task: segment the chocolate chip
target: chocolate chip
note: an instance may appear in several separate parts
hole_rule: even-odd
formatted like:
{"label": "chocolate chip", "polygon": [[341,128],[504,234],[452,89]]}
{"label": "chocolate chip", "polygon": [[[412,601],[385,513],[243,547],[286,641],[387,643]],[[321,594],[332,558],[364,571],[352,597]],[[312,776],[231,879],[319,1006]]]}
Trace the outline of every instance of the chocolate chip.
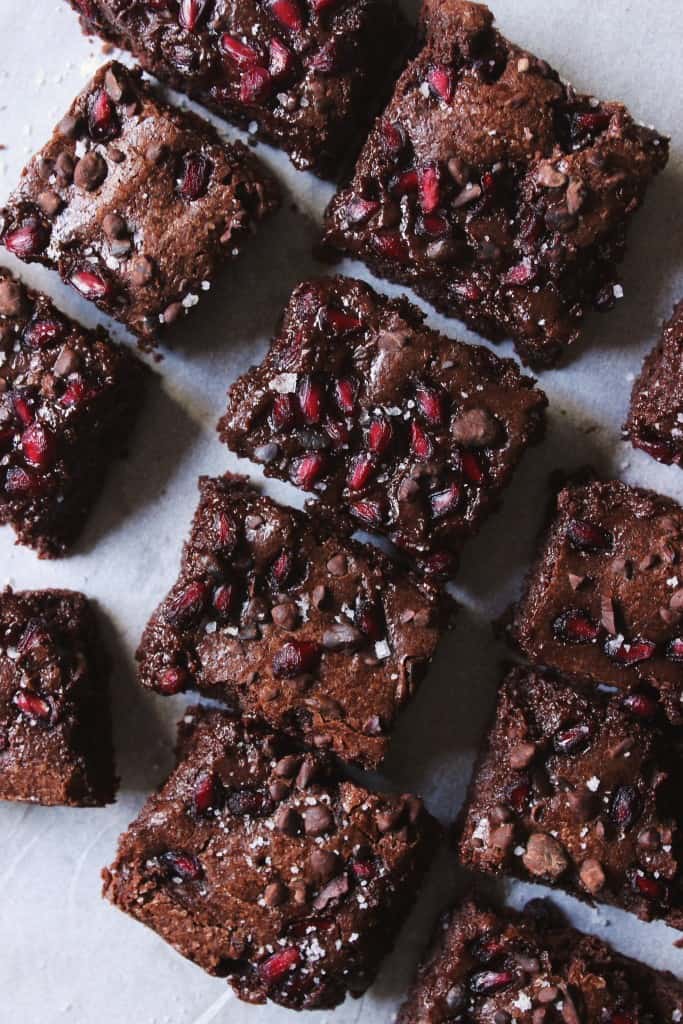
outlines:
{"label": "chocolate chip", "polygon": [[86,191],[95,191],[107,176],[107,164],[100,154],[94,151],[90,151],[81,158],[76,165],[74,171],[74,182],[76,186]]}
{"label": "chocolate chip", "polygon": [[288,778],[292,778],[296,775],[301,763],[301,757],[291,754],[280,759],[275,766],[275,774],[281,777]]}
{"label": "chocolate chip", "polygon": [[321,584],[314,587],[311,596],[312,605],[317,609],[321,609],[326,603],[328,596],[328,588]]}
{"label": "chocolate chip", "polygon": [[273,882],[268,885],[264,892],[264,901],[268,907],[275,907],[279,906],[285,902],[287,898],[287,888],[280,882]]}
{"label": "chocolate chip", "polygon": [[539,877],[543,876],[554,880],[560,877],[569,865],[568,859],[560,843],[550,835],[543,833],[535,833],[529,838],[525,852],[522,858],[525,867],[532,874]]}
{"label": "chocolate chip", "polygon": [[318,764],[310,758],[303,761],[296,777],[296,786],[301,789],[305,789],[313,783],[318,776],[319,770]]}
{"label": "chocolate chip", "polygon": [[327,569],[330,574],[337,577],[345,575],[348,568],[348,564],[346,556],[342,554],[337,554],[330,558],[327,563]]}
{"label": "chocolate chip", "polygon": [[324,884],[334,877],[338,870],[339,858],[335,852],[329,850],[319,849],[315,849],[311,854],[308,860],[308,873],[313,881],[320,884]]}
{"label": "chocolate chip", "polygon": [[313,906],[315,910],[321,910],[326,908],[329,904],[338,900],[349,892],[350,887],[348,878],[346,874],[342,874],[328,883],[318,895],[314,901]]}
{"label": "chocolate chip", "polygon": [[147,285],[152,279],[154,272],[154,268],[151,260],[143,254],[134,258],[131,265],[131,277],[133,284],[139,287]]}
{"label": "chocolate chip", "polygon": [[291,807],[281,806],[276,812],[274,816],[274,822],[276,829],[288,835],[293,836],[299,833],[301,826],[301,820],[299,815]]}
{"label": "chocolate chip", "polygon": [[39,208],[49,217],[54,217],[59,211],[63,204],[62,200],[58,193],[51,189],[49,189],[40,193],[37,200]]}
{"label": "chocolate chip", "polygon": [[324,630],[322,638],[322,645],[326,650],[339,651],[343,650],[350,651],[356,650],[366,642],[362,632],[350,623],[340,623],[332,626]]}
{"label": "chocolate chip", "polygon": [[0,279],[0,315],[9,316],[19,316],[24,309],[25,301],[25,293],[21,283],[9,279]]}
{"label": "chocolate chip", "polygon": [[73,178],[75,162],[70,153],[62,152],[57,158],[55,164],[55,171],[59,179],[65,183],[69,183]]}
{"label": "chocolate chip", "polygon": [[122,217],[114,213],[108,213],[104,218],[102,222],[102,227],[105,234],[108,238],[119,239],[127,236],[128,232],[126,224]]}
{"label": "chocolate chip", "polygon": [[604,872],[599,861],[593,858],[589,858],[582,863],[580,870],[580,879],[585,888],[593,895],[599,892],[604,886],[606,880]]}
{"label": "chocolate chip", "polygon": [[276,626],[285,630],[290,631],[295,629],[298,623],[299,617],[299,612],[297,606],[291,602],[284,602],[273,607],[271,614],[272,620]]}
{"label": "chocolate chip", "polygon": [[62,119],[57,126],[57,130],[60,134],[69,139],[75,138],[78,132],[79,122],[74,116],[67,114]]}
{"label": "chocolate chip", "polygon": [[276,780],[269,785],[269,794],[274,801],[279,803],[289,795],[290,789],[289,785],[284,780]]}
{"label": "chocolate chip", "polygon": [[329,809],[320,803],[314,806],[306,808],[303,814],[304,824],[304,829],[307,836],[316,837],[321,836],[330,831],[334,823],[333,817]]}
{"label": "chocolate chip", "polygon": [[118,164],[122,163],[125,159],[125,153],[121,150],[116,147],[110,147],[108,150],[108,155],[110,159],[113,163]]}

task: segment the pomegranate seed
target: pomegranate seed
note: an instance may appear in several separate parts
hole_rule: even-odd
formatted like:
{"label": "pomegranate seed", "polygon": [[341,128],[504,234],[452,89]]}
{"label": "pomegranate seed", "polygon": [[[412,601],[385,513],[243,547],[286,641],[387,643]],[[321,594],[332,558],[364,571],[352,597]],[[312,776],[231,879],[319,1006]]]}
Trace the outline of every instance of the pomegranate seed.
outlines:
{"label": "pomegranate seed", "polygon": [[292,476],[293,482],[304,489],[309,490],[320,476],[325,467],[326,461],[324,455],[318,452],[311,452],[298,459],[293,463]]}
{"label": "pomegranate seed", "polygon": [[422,460],[427,460],[431,457],[433,450],[433,446],[431,440],[422,428],[416,421],[411,422],[411,448],[416,457]]}
{"label": "pomegranate seed", "polygon": [[301,12],[299,7],[295,0],[273,0],[270,6],[271,11],[276,18],[284,27],[293,31],[300,31],[303,27],[303,22]]}
{"label": "pomegranate seed", "polygon": [[271,573],[276,586],[281,587],[285,585],[293,569],[294,561],[292,552],[286,549],[283,549],[272,564],[271,569]]}
{"label": "pomegranate seed", "polygon": [[184,155],[182,175],[179,186],[179,192],[182,197],[188,200],[197,200],[206,193],[208,186],[212,168],[211,162],[203,155],[195,152]]}
{"label": "pomegranate seed", "polygon": [[605,130],[610,125],[611,116],[608,112],[595,112],[577,113],[573,118],[573,126],[579,133],[584,134],[599,132]]}
{"label": "pomegranate seed", "polygon": [[430,424],[437,425],[443,423],[445,416],[445,411],[444,398],[440,393],[433,389],[423,385],[419,385],[416,389],[416,397],[418,405],[422,413]]}
{"label": "pomegranate seed", "polygon": [[369,601],[362,601],[356,608],[354,614],[354,620],[356,625],[368,638],[374,642],[381,640],[385,634],[385,629],[383,625],[383,616],[379,608],[376,604]]}
{"label": "pomegranate seed", "polygon": [[668,887],[661,881],[636,872],[632,876],[632,884],[633,888],[647,899],[651,901],[660,902],[666,902],[668,895]]}
{"label": "pomegranate seed", "polygon": [[450,227],[446,218],[440,215],[435,215],[427,215],[422,218],[422,230],[427,234],[434,237],[439,237],[444,235],[448,232]]}
{"label": "pomegranate seed", "polygon": [[18,494],[35,495],[39,494],[42,488],[40,483],[35,474],[17,466],[8,468],[5,480],[5,491],[9,494]]}
{"label": "pomegranate seed", "polygon": [[348,205],[346,209],[346,216],[350,225],[360,225],[366,223],[380,208],[380,203],[376,201],[364,199],[360,197],[354,197]]}
{"label": "pomegranate seed", "polygon": [[431,494],[429,498],[432,514],[436,519],[447,515],[456,510],[459,504],[461,497],[461,487],[456,483],[452,483],[448,488],[442,491]]}
{"label": "pomegranate seed", "polygon": [[647,694],[641,693],[632,693],[623,698],[623,706],[631,713],[637,717],[648,721],[656,717],[658,710],[658,704],[655,698]]}
{"label": "pomegranate seed", "polygon": [[273,38],[269,44],[269,72],[273,78],[278,78],[290,75],[293,71],[295,62],[293,54],[279,39]]}
{"label": "pomegranate seed", "polygon": [[188,31],[193,32],[195,31],[202,17],[207,6],[207,0],[181,0],[178,18],[180,26]]}
{"label": "pomegranate seed", "polygon": [[237,532],[234,521],[222,511],[217,516],[215,520],[216,543],[218,548],[222,550],[232,550],[235,546],[237,542]]}
{"label": "pomegranate seed", "polygon": [[270,416],[271,424],[274,430],[279,431],[289,428],[293,425],[295,417],[295,401],[293,395],[289,394],[280,394],[275,397],[272,407]]}
{"label": "pomegranate seed", "polygon": [[331,74],[337,69],[339,61],[339,52],[337,42],[334,38],[326,42],[320,49],[309,58],[307,62],[309,67],[313,70],[321,74]]}
{"label": "pomegranate seed", "polygon": [[457,292],[462,298],[469,302],[480,302],[483,297],[483,293],[480,287],[473,282],[468,282],[464,284],[457,286]]}
{"label": "pomegranate seed", "polygon": [[41,469],[46,469],[54,462],[56,455],[56,445],[54,435],[46,428],[39,423],[35,422],[23,432],[21,439],[22,450],[25,458],[30,464]]}
{"label": "pomegranate seed", "polygon": [[430,70],[427,76],[427,83],[432,93],[441,99],[444,103],[450,103],[453,97],[454,85],[452,72],[446,67],[442,65],[437,65]]}
{"label": "pomegranate seed", "polygon": [[366,526],[379,526],[383,518],[383,509],[380,503],[376,501],[366,500],[352,502],[349,506],[351,513],[363,522]]}
{"label": "pomegranate seed", "polygon": [[464,476],[468,482],[474,485],[480,485],[484,483],[485,479],[485,472],[477,455],[469,451],[464,451],[461,455],[462,468]]}
{"label": "pomegranate seed", "polygon": [[350,468],[347,480],[349,489],[353,491],[360,491],[365,487],[373,474],[375,467],[373,457],[365,452],[353,458]]}
{"label": "pomegranate seed", "polygon": [[481,962],[488,963],[501,956],[507,951],[504,943],[499,936],[484,935],[473,943],[471,949],[473,956]]}
{"label": "pomegranate seed", "polygon": [[256,66],[247,70],[242,77],[240,83],[240,100],[244,103],[260,103],[267,99],[270,94],[272,81],[269,71],[264,67]]}
{"label": "pomegranate seed", "polygon": [[429,214],[434,212],[440,204],[440,175],[437,167],[431,165],[422,169],[419,179],[420,204],[424,213]]}
{"label": "pomegranate seed", "polygon": [[528,259],[511,268],[504,277],[504,283],[509,285],[518,286],[525,286],[531,284],[536,280],[538,272],[536,267],[532,266]]}
{"label": "pomegranate seed", "polygon": [[183,668],[177,667],[170,667],[162,672],[159,677],[156,684],[155,689],[159,692],[165,695],[175,695],[183,690],[188,680],[188,674]]}
{"label": "pomegranate seed", "polygon": [[323,399],[322,389],[319,383],[313,379],[310,375],[306,375],[300,380],[298,391],[298,398],[301,411],[307,424],[315,424],[320,422],[322,413]]}
{"label": "pomegranate seed", "polygon": [[667,658],[676,662],[683,662],[683,638],[674,638],[668,645],[666,653]]}
{"label": "pomegranate seed", "polygon": [[376,866],[373,861],[365,860],[354,860],[351,864],[351,869],[355,877],[362,882],[365,881],[369,881],[377,875]]}
{"label": "pomegranate seed", "polygon": [[386,231],[376,234],[373,238],[373,243],[381,255],[387,258],[396,260],[400,262],[407,262],[409,258],[409,249],[406,243],[402,241],[401,237],[397,231]]}
{"label": "pomegranate seed", "polygon": [[482,191],[488,196],[493,196],[496,190],[496,180],[494,175],[491,171],[487,171],[482,175],[481,182]]}
{"label": "pomegranate seed", "polygon": [[87,389],[84,380],[79,376],[73,376],[69,381],[60,399],[60,404],[67,407],[77,407],[91,396],[92,392]]}
{"label": "pomegranate seed", "polygon": [[453,562],[453,556],[450,552],[443,551],[439,552],[434,552],[425,559],[424,564],[425,572],[431,575],[441,577],[445,576],[452,570]]}
{"label": "pomegranate seed", "polygon": [[516,781],[509,786],[506,791],[506,801],[516,812],[521,813],[526,806],[531,792],[531,787],[528,778],[525,777]]}
{"label": "pomegranate seed", "polygon": [[553,740],[553,745],[556,752],[563,755],[571,755],[578,752],[583,752],[590,742],[592,731],[590,726],[585,723],[578,723],[556,731]]}
{"label": "pomegranate seed", "polygon": [[419,185],[418,175],[416,170],[412,169],[403,172],[397,177],[391,187],[392,194],[396,196],[401,196],[417,192]]}
{"label": "pomegranate seed", "polygon": [[217,799],[217,781],[214,773],[207,773],[200,776],[195,785],[193,796],[193,803],[196,813],[201,815],[205,814],[214,807]]}
{"label": "pomegranate seed", "polygon": [[173,851],[168,851],[160,858],[172,876],[179,878],[184,881],[195,881],[201,878],[203,874],[202,868],[197,858],[190,854]]}
{"label": "pomegranate seed", "polygon": [[32,718],[44,720],[49,719],[51,715],[51,708],[48,702],[36,694],[21,690],[15,693],[14,702],[22,713]]}
{"label": "pomegranate seed", "polygon": [[618,827],[625,831],[633,827],[642,811],[642,804],[638,793],[634,787],[629,785],[621,785],[615,790],[611,800],[610,813],[613,820]]}
{"label": "pomegranate seed", "polygon": [[100,89],[91,96],[88,107],[88,125],[90,136],[94,141],[101,142],[111,140],[119,134],[120,128],[115,106],[105,89]]}
{"label": "pomegranate seed", "polygon": [[220,44],[222,49],[226,54],[238,67],[243,68],[249,67],[257,64],[259,60],[259,56],[253,48],[227,33],[221,36]]}
{"label": "pomegranate seed", "polygon": [[324,429],[333,442],[336,448],[346,445],[349,439],[349,431],[345,424],[327,416],[324,423]]}
{"label": "pomegranate seed", "polygon": [[595,642],[600,634],[600,626],[594,622],[586,613],[578,609],[571,609],[556,618],[552,628],[555,639],[571,643],[588,643]]}
{"label": "pomegranate seed", "polygon": [[5,247],[13,254],[21,259],[36,255],[44,249],[47,242],[47,233],[41,224],[36,221],[31,221],[8,233],[3,240]]}
{"label": "pomegranate seed", "polygon": [[17,645],[17,649],[20,654],[24,655],[38,648],[47,646],[50,641],[50,637],[44,630],[40,622],[33,621],[29,624],[24,632]]}
{"label": "pomegranate seed", "polygon": [[625,642],[622,636],[608,640],[605,645],[605,652],[615,661],[625,667],[631,667],[652,658],[656,652],[656,646],[653,642],[639,638],[629,643]]}
{"label": "pomegranate seed", "polygon": [[361,329],[363,325],[360,319],[341,310],[328,306],[323,309],[322,314],[324,322],[332,328],[337,333],[344,334]]}
{"label": "pomegranate seed", "polygon": [[393,435],[393,430],[389,421],[385,419],[376,419],[371,422],[368,434],[368,441],[371,451],[379,455],[383,454],[390,445]]}
{"label": "pomegranate seed", "polygon": [[212,599],[213,608],[223,617],[228,617],[233,608],[235,603],[235,589],[232,584],[224,584],[215,589]]}
{"label": "pomegranate seed", "polygon": [[94,301],[103,300],[110,296],[111,290],[109,283],[102,277],[98,274],[90,270],[84,269],[73,272],[69,282],[87,299]]}
{"label": "pomegranate seed", "polygon": [[335,383],[335,398],[338,405],[342,412],[349,414],[353,412],[355,405],[355,385],[349,378],[343,378]]}
{"label": "pomegranate seed", "polygon": [[24,333],[24,340],[29,347],[36,349],[41,349],[52,345],[64,335],[65,327],[62,322],[55,320],[36,320],[29,324]]}
{"label": "pomegranate seed", "polygon": [[320,658],[321,650],[318,644],[312,641],[292,641],[284,644],[274,655],[272,665],[274,675],[280,677],[293,677],[312,670],[317,664]]}
{"label": "pomegranate seed", "polygon": [[501,971],[484,971],[474,974],[470,979],[469,985],[471,990],[475,993],[481,995],[488,995],[501,991],[506,988],[514,982],[516,976],[510,971],[505,970]]}
{"label": "pomegranate seed", "polygon": [[380,129],[384,143],[389,150],[394,153],[398,153],[404,146],[404,136],[402,130],[396,125],[384,119],[380,120]]}
{"label": "pomegranate seed", "polygon": [[595,551],[604,550],[610,547],[612,542],[611,535],[602,528],[584,520],[572,520],[567,526],[567,536],[574,547],[584,551]]}
{"label": "pomegranate seed", "polygon": [[15,413],[25,427],[29,425],[34,421],[34,413],[31,405],[28,400],[19,394],[13,395],[13,405]]}
{"label": "pomegranate seed", "polygon": [[165,609],[164,616],[167,622],[173,626],[187,626],[194,622],[203,612],[208,596],[208,589],[206,584],[200,581],[194,581],[171,600]]}
{"label": "pomegranate seed", "polygon": [[259,973],[261,977],[268,985],[275,984],[280,981],[286,974],[294,969],[301,962],[301,955],[298,949],[294,947],[289,947],[275,953],[271,956],[259,966]]}

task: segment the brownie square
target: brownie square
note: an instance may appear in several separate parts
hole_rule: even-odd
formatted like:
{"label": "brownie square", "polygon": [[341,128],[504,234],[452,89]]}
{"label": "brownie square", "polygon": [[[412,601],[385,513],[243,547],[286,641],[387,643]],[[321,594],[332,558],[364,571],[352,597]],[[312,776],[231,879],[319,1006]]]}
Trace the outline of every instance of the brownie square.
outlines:
{"label": "brownie square", "polygon": [[64,280],[143,339],[151,340],[159,327],[175,321],[198,303],[201,292],[209,289],[222,263],[238,255],[243,240],[278,203],[278,190],[272,178],[242,144],[225,144],[211,125],[192,114],[167,105],[137,71],[114,62],[100,68],[56,128],[50,141],[28,164],[0,216],[0,241],[18,258],[57,269]]}
{"label": "brownie square", "polygon": [[228,474],[222,478],[200,478],[200,502],[183,552],[179,577],[147,625],[137,654],[141,683],[165,695],[189,688],[224,702],[242,714],[266,719],[270,727],[291,735],[318,749],[329,749],[347,761],[374,767],[384,758],[397,714],[414,694],[434,652],[441,630],[448,624],[453,603],[432,584],[405,571],[376,550],[335,536],[318,520],[264,497],[243,478]]}
{"label": "brownie square", "polygon": [[0,524],[12,524],[19,542],[35,548],[41,558],[62,555],[78,536],[100,488],[110,459],[124,453],[129,433],[142,401],[144,366],[127,348],[112,343],[102,330],[88,331],[56,309],[45,295],[28,289],[0,267]]}
{"label": "brownie square", "polygon": [[190,708],[179,728],[178,765],[158,794],[152,796],[120,841],[116,861],[104,874],[104,895],[117,906],[150,927],[181,953],[212,974],[227,978],[239,997],[254,1004],[270,1000],[292,1009],[334,1008],[349,992],[358,998],[370,985],[416,895],[416,888],[434,847],[438,827],[415,797],[376,795],[340,777],[325,754],[299,754],[286,738],[216,710]]}
{"label": "brownie square", "polygon": [[540,1024],[659,1024],[683,1020],[683,984],[669,972],[660,972],[618,953],[602,940],[569,927],[552,906],[539,899],[530,902],[523,913],[484,909],[469,898],[461,907],[443,915],[427,957],[421,965],[409,995],[398,1016],[396,1024],[438,1024],[460,1021],[472,1024],[509,1024],[513,1021]]}
{"label": "brownie square", "polygon": [[232,4],[195,0],[158,4],[131,4],[129,0],[69,0],[80,14],[83,27],[133,54],[143,67],[179,91],[184,91],[230,121],[249,128],[250,133],[285,150],[297,168],[336,178],[353,157],[386,99],[408,48],[409,28],[394,0],[276,0],[268,4],[247,0]]}
{"label": "brownie square", "polygon": [[525,880],[557,885],[579,898],[611,904],[630,911],[647,920],[661,918],[672,926],[683,930],[683,888],[681,877],[683,802],[680,737],[647,702],[620,694],[577,690],[565,679],[533,669],[515,668],[506,676],[500,689],[493,723],[481,751],[463,813],[458,852],[461,865],[494,874],[512,874]]}
{"label": "brownie square", "polygon": [[633,386],[628,419],[624,429],[626,435],[635,447],[640,448],[662,463],[681,465],[683,461],[683,300],[675,308],[672,318],[664,327],[660,342],[646,358],[639,376]]}
{"label": "brownie square", "polygon": [[683,576],[681,571],[683,540],[683,509],[673,500],[643,489],[632,488],[619,481],[594,481],[583,484],[571,484],[559,493],[553,518],[541,543],[539,557],[529,575],[524,596],[516,608],[510,634],[515,643],[535,663],[560,670],[569,676],[618,688],[648,701],[658,697],[673,723],[683,722]]}
{"label": "brownie square", "polygon": [[83,594],[64,590],[14,592],[8,588],[0,593],[0,800],[33,802],[45,805],[100,806],[113,802],[118,783],[115,776],[107,679],[108,669],[91,604]]}
{"label": "brownie square", "polygon": [[358,280],[337,277],[305,282],[295,289],[285,310],[280,330],[263,362],[239,379],[230,389],[227,412],[219,424],[220,436],[232,450],[264,464],[266,474],[290,481],[318,496],[317,506],[331,519],[349,518],[355,527],[382,533],[420,562],[424,569],[446,575],[454,571],[461,546],[493,508],[527,446],[542,439],[546,398],[511,360],[500,360],[486,348],[464,345],[425,327],[423,314],[405,299],[388,299]]}
{"label": "brownie square", "polygon": [[325,248],[363,259],[377,275],[409,286],[446,315],[456,316],[492,340],[512,335],[522,360],[535,368],[553,366],[579,334],[586,309],[609,309],[621,291],[617,283],[617,266],[624,256],[626,232],[652,178],[667,164],[668,140],[635,122],[623,106],[576,93],[546,62],[510,43],[493,26],[493,16],[485,6],[460,0],[424,0],[422,16],[424,47],[399,78],[393,97],[361,151],[352,180],[331,200],[326,217]]}

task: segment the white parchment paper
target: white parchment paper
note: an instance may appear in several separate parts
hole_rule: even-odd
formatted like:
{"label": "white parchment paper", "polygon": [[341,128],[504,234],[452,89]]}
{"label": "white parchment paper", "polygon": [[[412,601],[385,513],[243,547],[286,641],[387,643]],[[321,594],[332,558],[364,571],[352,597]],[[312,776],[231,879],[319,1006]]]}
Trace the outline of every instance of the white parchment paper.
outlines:
{"label": "white parchment paper", "polygon": [[[161,699],[140,690],[133,677],[133,652],[147,618],[175,576],[181,544],[196,504],[196,477],[237,467],[259,479],[258,468],[236,461],[218,441],[214,430],[228,385],[263,353],[283,302],[296,281],[324,270],[310,255],[330,187],[294,170],[283,155],[261,145],[258,152],[279,175],[291,198],[277,220],[265,226],[240,261],[173,335],[134,437],[130,458],[115,468],[81,543],[70,559],[40,563],[32,552],[14,546],[10,528],[0,530],[0,583],[20,588],[62,586],[85,590],[102,609],[106,642],[115,658],[113,689],[116,746],[122,787],[117,805],[103,810],[50,809],[8,804],[0,806],[0,1023],[5,1024],[272,1024],[295,1018],[282,1009],[240,1005],[222,981],[208,977],[147,930],[101,901],[99,871],[113,856],[117,837],[168,769],[175,723],[187,700]],[[418,698],[401,723],[384,772],[392,786],[421,791],[436,814],[450,822],[458,810],[485,720],[490,712],[504,649],[494,641],[489,624],[517,593],[545,509],[550,470],[592,463],[602,471],[683,499],[683,471],[661,467],[619,440],[632,380],[677,297],[683,297],[682,237],[683,135],[683,35],[680,0],[499,0],[494,5],[502,30],[552,63],[581,89],[625,101],[637,117],[673,135],[672,163],[654,187],[632,231],[630,256],[624,268],[625,297],[610,316],[592,318],[571,365],[540,377],[551,403],[548,440],[528,455],[499,513],[468,548],[456,586],[463,608],[455,634],[446,639]],[[5,198],[30,153],[40,146],[92,71],[104,60],[101,45],[81,37],[76,18],[61,0],[0,0],[0,201]],[[440,854],[423,898],[371,993],[332,1012],[309,1015],[312,1023],[390,1022],[436,911],[464,887],[446,853]],[[683,976],[683,952],[672,947],[677,933],[607,908],[595,910],[557,894],[575,924],[608,937],[619,949]],[[17,265],[3,250],[0,261],[19,269],[23,279],[48,291],[65,310],[89,325],[105,319],[47,271]],[[547,890],[512,882],[505,889],[514,904]],[[430,323],[456,336],[476,340],[455,321],[445,321],[428,310]],[[265,487],[274,496],[302,504],[293,489],[270,482]],[[371,279],[359,264],[348,262],[343,270]],[[509,343],[497,349],[512,355]]]}

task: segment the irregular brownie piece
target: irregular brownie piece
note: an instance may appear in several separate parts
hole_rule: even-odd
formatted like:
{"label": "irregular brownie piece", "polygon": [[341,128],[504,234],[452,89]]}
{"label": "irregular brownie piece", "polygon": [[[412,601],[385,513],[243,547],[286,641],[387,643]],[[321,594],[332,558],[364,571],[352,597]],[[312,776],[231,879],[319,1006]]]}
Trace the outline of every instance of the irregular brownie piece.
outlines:
{"label": "irregular brownie piece", "polygon": [[48,805],[102,806],[113,801],[118,782],[114,774],[107,668],[92,608],[83,594],[62,590],[13,592],[8,588],[0,593],[0,800],[27,801]]}
{"label": "irregular brownie piece", "polygon": [[378,796],[340,778],[324,754],[298,754],[287,739],[253,723],[242,723],[223,712],[195,706],[179,725],[179,764],[159,793],[151,798],[120,841],[117,858],[105,875],[104,895],[120,908],[155,930],[177,950],[212,974],[227,978],[240,998],[256,1004],[271,1000],[291,1009],[331,1008],[340,1003],[348,992],[359,997],[370,985],[416,895],[417,885],[434,849],[438,826],[414,796]]}
{"label": "irregular brownie piece", "polygon": [[641,372],[633,387],[629,415],[624,431],[634,446],[640,448],[659,461],[666,464],[674,463],[680,466],[683,462],[683,301],[676,306],[670,321],[665,325],[660,343],[645,359]]}
{"label": "irregular brownie piece", "polygon": [[249,0],[236,5],[223,0],[185,0],[160,4],[147,0],[68,0],[81,15],[82,27],[132,52],[143,67],[178,90],[185,91],[220,115],[284,149],[296,167],[334,178],[356,153],[370,126],[372,118],[387,97],[407,49],[408,27],[394,0],[275,0],[267,4]]}
{"label": "irregular brownie piece", "polygon": [[317,748],[331,749],[345,760],[375,767],[386,753],[395,718],[414,693],[433,654],[440,632],[447,625],[451,604],[433,585],[410,574],[375,549],[332,536],[320,522],[259,494],[243,477],[200,478],[200,502],[183,555],[179,578],[146,627],[137,656],[142,684],[166,694],[194,688],[248,715],[265,719],[271,727],[298,737]]}
{"label": "irregular brownie piece", "polygon": [[659,972],[616,952],[606,942],[568,927],[553,908],[540,900],[531,901],[524,913],[486,911],[469,899],[461,908],[443,915],[427,959],[420,968],[410,993],[397,1018],[397,1024],[443,1024],[460,1021],[470,1024],[499,1024],[522,1021],[537,1024],[661,1024],[683,1020],[683,984],[668,972]]}
{"label": "irregular brownie piece", "polygon": [[6,270],[0,268],[0,524],[11,523],[20,542],[35,548],[41,557],[61,556],[78,535],[101,486],[109,460],[122,453],[142,399],[143,365],[127,348],[112,343],[101,329],[89,332],[57,310],[45,295],[27,289]]}
{"label": "irregular brownie piece", "polygon": [[273,180],[242,144],[224,144],[212,126],[192,114],[166,105],[139,73],[112,62],[100,68],[53,133],[51,141],[26,165],[19,185],[0,214],[0,241],[18,258],[58,269],[63,279],[107,313],[124,322],[136,335],[149,340],[161,325],[171,323],[197,304],[200,292],[209,288],[221,264],[238,254],[242,240],[278,203],[278,190]]}
{"label": "irregular brownie piece", "polygon": [[486,872],[512,874],[523,879],[554,884],[580,898],[613,904],[647,919],[661,918],[674,927],[683,929],[682,845],[680,824],[683,820],[681,753],[677,731],[662,725],[656,705],[645,697],[587,691],[579,692],[563,679],[531,669],[514,668],[505,679],[499,693],[495,717],[474,772],[458,847],[462,865]]}
{"label": "irregular brownie piece", "polygon": [[352,181],[333,198],[326,215],[325,246],[362,258],[378,275],[410,286],[443,313],[461,318],[480,333],[495,339],[511,334],[524,361],[537,368],[553,365],[579,334],[581,319],[587,307],[610,308],[617,293],[616,266],[624,255],[626,229],[653,176],[667,164],[668,141],[652,130],[635,124],[623,106],[577,94],[543,61],[511,44],[492,27],[493,16],[485,6],[460,0],[425,0],[423,6],[424,48],[399,78],[393,98],[362,149]]}
{"label": "irregular brownie piece", "polygon": [[683,722],[683,564],[683,509],[671,499],[615,481],[596,481],[583,485],[570,485],[558,494],[555,516],[541,544],[539,559],[529,575],[525,593],[516,610],[510,636],[533,662],[560,670],[576,678],[617,687],[648,699],[658,694],[672,722]]}
{"label": "irregular brownie piece", "polygon": [[433,572],[452,573],[460,546],[497,502],[526,446],[542,438],[546,398],[511,360],[500,360],[487,349],[455,342],[425,327],[423,314],[405,300],[384,298],[360,281],[338,277],[301,283],[290,298],[279,333],[263,363],[239,379],[230,389],[227,413],[219,424],[220,437],[235,451],[265,464],[265,472],[317,493],[326,516],[351,515],[355,526],[383,533]]}

